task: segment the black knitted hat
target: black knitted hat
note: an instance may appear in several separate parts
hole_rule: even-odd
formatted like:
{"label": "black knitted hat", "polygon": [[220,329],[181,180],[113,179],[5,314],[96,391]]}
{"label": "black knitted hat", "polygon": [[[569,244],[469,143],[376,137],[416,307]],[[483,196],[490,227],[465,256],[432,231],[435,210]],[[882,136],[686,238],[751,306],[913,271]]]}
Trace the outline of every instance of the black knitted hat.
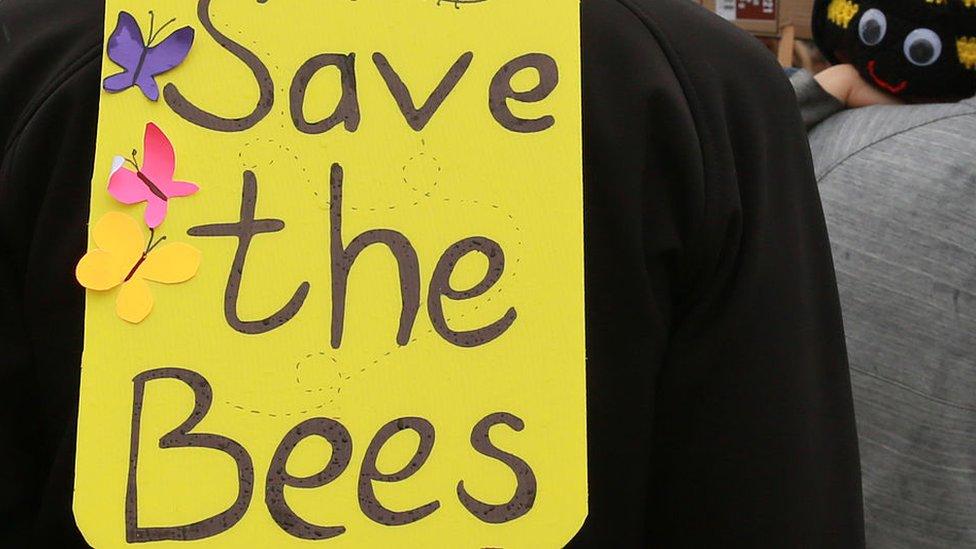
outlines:
{"label": "black knitted hat", "polygon": [[813,17],[813,31],[818,46],[827,58],[835,63],[850,63],[857,67],[863,78],[880,89],[909,101],[934,101],[962,99],[976,95],[976,0],[816,0]]}

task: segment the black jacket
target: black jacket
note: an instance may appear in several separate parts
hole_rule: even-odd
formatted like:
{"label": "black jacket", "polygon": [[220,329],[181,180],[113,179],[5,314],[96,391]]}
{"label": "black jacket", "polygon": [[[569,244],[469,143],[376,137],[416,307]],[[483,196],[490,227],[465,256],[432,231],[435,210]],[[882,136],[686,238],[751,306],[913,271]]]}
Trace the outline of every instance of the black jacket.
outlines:
{"label": "black jacket", "polygon": [[[858,453],[840,312],[828,243],[805,136],[789,84],[771,56],[755,41],[687,0],[583,0],[586,249],[590,474],[590,514],[575,547],[857,547],[863,545]],[[6,0],[0,3],[0,482],[0,546],[67,547],[83,544],[71,517],[72,472],[85,291],[74,281],[73,268],[86,249],[86,223],[100,85],[103,3],[99,0]]]}

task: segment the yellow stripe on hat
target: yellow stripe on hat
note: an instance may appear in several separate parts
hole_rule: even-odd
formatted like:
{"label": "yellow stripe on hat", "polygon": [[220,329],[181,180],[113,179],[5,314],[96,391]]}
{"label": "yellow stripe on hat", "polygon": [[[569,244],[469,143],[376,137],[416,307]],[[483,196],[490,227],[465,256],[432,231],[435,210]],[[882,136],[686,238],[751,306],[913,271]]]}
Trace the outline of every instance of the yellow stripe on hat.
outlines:
{"label": "yellow stripe on hat", "polygon": [[968,69],[976,69],[976,38],[972,37],[962,37],[957,40],[957,47],[959,62]]}
{"label": "yellow stripe on hat", "polygon": [[[828,20],[843,28],[847,29],[851,21],[856,15],[860,9],[859,5],[854,3],[849,0],[832,0],[828,7],[827,16]],[[976,0],[969,0],[975,2]]]}

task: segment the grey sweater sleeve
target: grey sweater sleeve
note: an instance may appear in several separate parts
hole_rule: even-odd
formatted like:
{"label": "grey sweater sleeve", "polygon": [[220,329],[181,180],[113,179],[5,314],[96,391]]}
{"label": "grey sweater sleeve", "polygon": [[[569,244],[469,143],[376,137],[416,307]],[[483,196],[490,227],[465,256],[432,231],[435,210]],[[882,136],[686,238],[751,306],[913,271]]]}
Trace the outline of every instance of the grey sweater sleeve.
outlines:
{"label": "grey sweater sleeve", "polygon": [[810,72],[805,70],[800,70],[790,75],[790,81],[795,91],[804,124],[808,130],[832,115],[844,109],[844,105],[840,101],[823,89]]}

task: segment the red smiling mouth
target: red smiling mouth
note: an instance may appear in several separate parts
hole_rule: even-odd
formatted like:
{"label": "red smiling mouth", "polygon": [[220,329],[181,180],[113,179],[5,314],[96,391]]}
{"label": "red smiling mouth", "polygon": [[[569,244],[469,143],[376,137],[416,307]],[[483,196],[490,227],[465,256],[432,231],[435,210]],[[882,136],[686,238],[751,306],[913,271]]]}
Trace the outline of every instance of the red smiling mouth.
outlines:
{"label": "red smiling mouth", "polygon": [[874,59],[868,62],[867,68],[870,75],[877,85],[892,94],[899,94],[905,90],[908,85],[908,81],[903,81],[896,85],[891,84],[878,76],[876,72],[876,67],[877,63]]}

